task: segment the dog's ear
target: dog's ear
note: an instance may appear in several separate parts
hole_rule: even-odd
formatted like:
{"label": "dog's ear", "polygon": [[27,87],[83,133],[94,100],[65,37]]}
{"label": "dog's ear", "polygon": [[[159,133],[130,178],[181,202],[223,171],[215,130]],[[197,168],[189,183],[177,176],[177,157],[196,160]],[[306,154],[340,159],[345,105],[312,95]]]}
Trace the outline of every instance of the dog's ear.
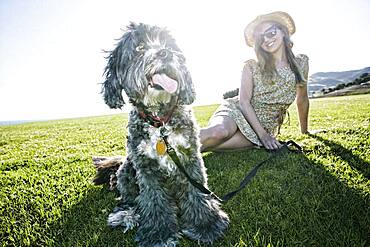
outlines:
{"label": "dog's ear", "polygon": [[105,80],[102,86],[102,92],[105,103],[111,108],[117,108],[121,109],[125,103],[122,96],[123,84],[126,79],[127,64],[131,58],[130,49],[130,45],[132,37],[132,31],[135,27],[136,24],[131,23],[124,35],[121,38],[113,51],[107,53],[110,53],[106,58],[108,61],[104,71]]}
{"label": "dog's ear", "polygon": [[180,94],[179,103],[182,105],[189,105],[193,103],[195,99],[196,95],[194,87],[190,73],[186,70],[184,74],[184,82],[180,89]]}
{"label": "dog's ear", "polygon": [[106,66],[104,71],[105,79],[102,86],[102,92],[105,103],[111,108],[117,108],[121,109],[125,103],[122,96],[122,89],[123,89],[121,84],[120,79],[117,74],[117,70],[119,69],[120,63],[120,57],[118,45],[109,55],[107,58],[108,62]]}

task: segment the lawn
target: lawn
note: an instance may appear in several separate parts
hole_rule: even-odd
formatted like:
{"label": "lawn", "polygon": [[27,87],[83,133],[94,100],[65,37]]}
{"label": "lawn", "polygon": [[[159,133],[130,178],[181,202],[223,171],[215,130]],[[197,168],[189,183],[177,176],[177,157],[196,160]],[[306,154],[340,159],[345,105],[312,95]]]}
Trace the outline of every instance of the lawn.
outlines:
{"label": "lawn", "polygon": [[[279,139],[284,140],[293,139],[304,147],[304,155],[284,153],[262,168],[250,184],[239,194],[222,207],[230,216],[231,224],[224,237],[212,246],[370,246],[370,94],[363,95],[323,98],[311,100],[310,117],[310,129],[321,129],[326,130],[315,135],[303,135],[299,133],[295,105],[290,108],[290,124],[284,124]],[[107,216],[115,205],[115,194],[100,186],[93,186],[91,180],[95,172],[90,158],[94,155],[124,155],[125,151],[127,115],[116,115],[31,123],[9,126],[0,126],[0,246],[136,246],[134,240],[135,230],[125,234],[119,229],[110,229],[106,224]],[[244,175],[258,162],[269,155],[261,148],[244,151],[225,153],[205,153],[203,157],[208,171],[210,188],[220,196],[237,187]],[[204,127],[217,105],[194,107],[195,115],[200,125]],[[182,238],[179,246],[199,246],[196,242]]]}

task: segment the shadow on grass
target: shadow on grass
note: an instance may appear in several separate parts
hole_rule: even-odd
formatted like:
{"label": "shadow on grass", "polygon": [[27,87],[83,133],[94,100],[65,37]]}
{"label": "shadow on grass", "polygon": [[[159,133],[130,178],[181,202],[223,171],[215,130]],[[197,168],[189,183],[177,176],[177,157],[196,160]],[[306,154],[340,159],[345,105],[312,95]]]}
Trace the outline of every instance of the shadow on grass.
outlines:
{"label": "shadow on grass", "polygon": [[343,160],[347,162],[352,168],[358,171],[364,175],[367,179],[370,179],[370,164],[356,155],[352,153],[352,151],[347,149],[338,143],[325,139],[323,137],[316,135],[311,134],[310,137],[314,138],[325,144],[326,146],[330,147],[330,154],[333,155],[338,156]]}
{"label": "shadow on grass", "polygon": [[112,229],[106,224],[108,216],[116,204],[115,198],[116,194],[100,186],[98,186],[91,189],[86,196],[78,204],[74,205],[70,211],[65,212],[60,220],[51,227],[52,231],[53,246],[136,246],[134,243],[134,235],[131,233],[123,233],[123,231],[119,229]]}
{"label": "shadow on grass", "polygon": [[[303,155],[293,154],[280,156],[262,167],[256,176],[247,187],[223,207],[230,217],[231,224],[223,239],[211,246],[265,246],[271,243],[275,246],[370,246],[370,207],[367,200],[339,182],[323,168],[323,164],[310,160]],[[124,234],[120,229],[110,229],[106,224],[107,216],[115,205],[114,193],[108,192],[106,188],[93,187],[82,200],[69,211],[64,213],[63,217],[51,227],[54,245],[67,246],[136,246],[134,239],[135,230]],[[209,153],[204,156],[205,165],[208,169],[209,186],[220,196],[236,188],[243,177],[256,163],[265,158],[268,154],[262,150],[248,150],[243,152],[223,153]],[[198,246],[196,242],[182,239],[179,246]]]}
{"label": "shadow on grass", "polygon": [[[286,154],[276,158],[262,167],[250,184],[239,194],[224,206],[226,212],[230,213],[232,224],[226,236],[229,242],[224,243],[238,243],[241,237],[248,246],[260,245],[265,239],[263,246],[271,242],[273,245],[296,246],[370,246],[370,207],[368,198],[364,198],[355,191],[342,184],[325,169],[323,164],[309,159],[304,155],[285,153]],[[210,186],[220,196],[227,192],[236,188],[244,177],[252,168],[256,164],[268,156],[264,150],[247,150],[249,151],[222,154],[212,153],[204,157],[210,180]],[[256,233],[260,239],[256,240]]]}

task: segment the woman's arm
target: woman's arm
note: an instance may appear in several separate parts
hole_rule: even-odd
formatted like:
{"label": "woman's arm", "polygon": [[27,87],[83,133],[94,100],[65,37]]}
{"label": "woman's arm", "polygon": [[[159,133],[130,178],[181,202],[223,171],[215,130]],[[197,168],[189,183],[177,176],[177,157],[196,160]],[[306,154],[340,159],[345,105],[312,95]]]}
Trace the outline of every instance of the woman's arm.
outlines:
{"label": "woman's arm", "polygon": [[303,85],[298,85],[297,88],[297,92],[296,101],[298,113],[299,121],[300,125],[301,133],[306,134],[308,133],[308,122],[309,104],[309,100],[307,90],[307,85],[306,83]]}
{"label": "woman's arm", "polygon": [[296,101],[301,132],[301,133],[306,134],[308,133],[308,122],[309,104],[309,100],[307,90],[308,75],[309,67],[309,60],[307,56],[302,54],[299,55],[300,66],[302,67],[302,75],[304,78],[306,82],[302,84],[298,84],[296,88]]}
{"label": "woman's arm", "polygon": [[276,149],[282,145],[263,128],[258,119],[255,112],[253,107],[250,102],[252,97],[253,87],[253,80],[252,73],[251,69],[247,63],[243,70],[240,89],[239,94],[240,108],[244,116],[259,138],[265,148],[270,149]]}

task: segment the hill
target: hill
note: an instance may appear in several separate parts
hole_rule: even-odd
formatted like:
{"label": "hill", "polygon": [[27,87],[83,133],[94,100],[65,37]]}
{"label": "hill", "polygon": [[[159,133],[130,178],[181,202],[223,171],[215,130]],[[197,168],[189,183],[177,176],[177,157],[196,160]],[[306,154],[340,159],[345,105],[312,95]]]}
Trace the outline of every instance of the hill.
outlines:
{"label": "hill", "polygon": [[370,67],[367,67],[362,69],[356,70],[345,71],[335,72],[321,72],[315,73],[309,76],[308,86],[308,90],[311,96],[313,92],[319,91],[325,88],[328,88],[333,87],[339,84],[343,83],[345,84],[351,82],[365,73],[370,73]]}
{"label": "hill", "polygon": [[354,85],[338,90],[333,91],[328,93],[317,96],[315,94],[315,98],[324,97],[346,96],[351,95],[366,94],[370,94],[370,82],[369,82],[358,85]]}

